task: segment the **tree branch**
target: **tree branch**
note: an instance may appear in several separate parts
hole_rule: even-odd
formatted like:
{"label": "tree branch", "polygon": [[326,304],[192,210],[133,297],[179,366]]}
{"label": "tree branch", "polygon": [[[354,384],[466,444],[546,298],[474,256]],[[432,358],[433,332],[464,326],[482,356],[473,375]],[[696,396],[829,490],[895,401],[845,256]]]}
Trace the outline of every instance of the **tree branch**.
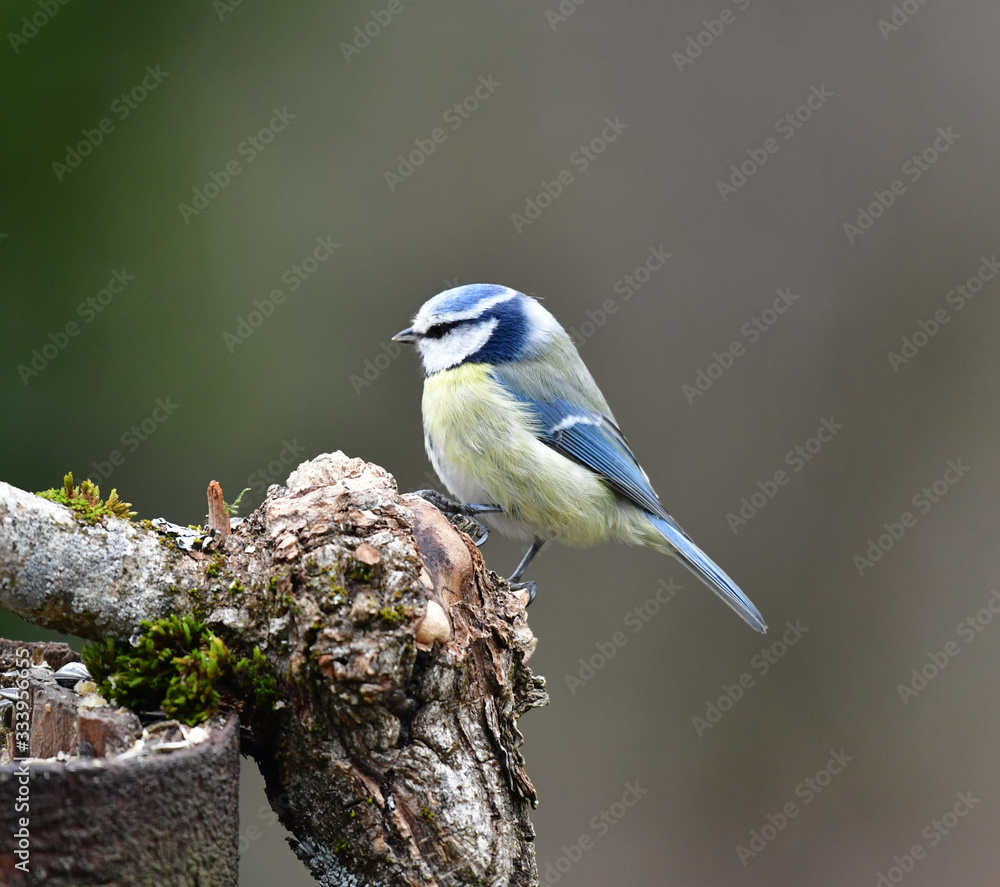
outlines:
{"label": "tree branch", "polygon": [[197,615],[240,656],[260,647],[277,677],[280,700],[275,711],[251,724],[271,803],[298,840],[297,852],[323,884],[449,885],[537,883],[532,827],[527,815],[536,795],[522,765],[517,718],[530,707],[546,704],[545,684],[524,665],[536,645],[526,621],[523,598],[486,570],[478,549],[434,508],[415,496],[399,496],[392,476],[378,467],[336,452],[299,466],[284,488],[272,486],[263,505],[211,554],[183,551],[151,530],[110,516],[94,527],[80,523],[65,508],[0,483],[0,603],[34,623],[88,638],[128,637],[140,621],[179,612]]}

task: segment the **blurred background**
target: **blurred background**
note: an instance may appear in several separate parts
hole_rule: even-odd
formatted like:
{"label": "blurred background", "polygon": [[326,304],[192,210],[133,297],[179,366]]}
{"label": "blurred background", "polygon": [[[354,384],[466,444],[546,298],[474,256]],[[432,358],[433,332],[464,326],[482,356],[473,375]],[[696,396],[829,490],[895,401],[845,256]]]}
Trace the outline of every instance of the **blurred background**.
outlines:
{"label": "blurred background", "polygon": [[[800,5],[712,0],[682,4],[384,2],[277,4],[199,1],[111,8],[20,2],[5,7],[0,287],[1,479],[33,492],[58,484],[67,470],[119,491],[142,516],[201,522],[209,479],[254,505],[300,461],[337,448],[389,468],[405,491],[432,484],[421,440],[417,357],[387,343],[428,297],[457,283],[496,282],[537,295],[573,334],[667,508],[755,601],[772,629],[759,637],[669,558],[621,547],[546,550],[530,571],[540,588],[529,621],[540,642],[531,665],[548,679],[552,705],[522,719],[527,766],[542,799],[534,818],[543,883],[793,885],[995,883],[1000,805],[997,555],[999,458],[997,143],[1000,120],[997,4],[955,0]],[[241,884],[312,884],[264,812],[260,778],[245,767]],[[495,536],[484,549],[490,567],[507,575],[521,548]],[[25,639],[54,637],[3,613],[0,634]]]}

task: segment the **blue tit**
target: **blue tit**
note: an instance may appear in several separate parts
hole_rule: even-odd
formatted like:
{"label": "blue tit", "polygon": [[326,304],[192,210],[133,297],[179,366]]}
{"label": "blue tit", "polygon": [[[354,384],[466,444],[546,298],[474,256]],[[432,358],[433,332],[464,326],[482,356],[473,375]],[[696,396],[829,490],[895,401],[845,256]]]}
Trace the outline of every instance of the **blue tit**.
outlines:
{"label": "blue tit", "polygon": [[536,299],[500,285],[476,284],[452,288],[433,297],[420,308],[411,325],[392,339],[417,346],[425,374],[422,405],[425,446],[432,465],[446,487],[464,506],[463,514],[492,513],[486,520],[505,534],[533,543],[510,580],[534,593],[534,584],[520,582],[531,560],[549,539],[582,548],[614,539],[674,555],[757,631],[766,632],[766,625],[756,607],[738,587],[691,539],[665,510],[623,436],[603,396],[566,331]]}

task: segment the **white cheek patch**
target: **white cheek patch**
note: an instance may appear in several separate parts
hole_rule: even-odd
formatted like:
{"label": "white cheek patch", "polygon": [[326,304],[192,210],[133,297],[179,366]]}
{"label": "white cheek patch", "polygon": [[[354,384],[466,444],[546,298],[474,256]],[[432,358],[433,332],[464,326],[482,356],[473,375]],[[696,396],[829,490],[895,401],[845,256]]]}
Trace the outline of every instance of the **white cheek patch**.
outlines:
{"label": "white cheek patch", "polygon": [[488,342],[499,323],[498,318],[492,318],[478,324],[463,324],[438,339],[421,339],[418,344],[425,372],[430,375],[460,364],[478,351]]}

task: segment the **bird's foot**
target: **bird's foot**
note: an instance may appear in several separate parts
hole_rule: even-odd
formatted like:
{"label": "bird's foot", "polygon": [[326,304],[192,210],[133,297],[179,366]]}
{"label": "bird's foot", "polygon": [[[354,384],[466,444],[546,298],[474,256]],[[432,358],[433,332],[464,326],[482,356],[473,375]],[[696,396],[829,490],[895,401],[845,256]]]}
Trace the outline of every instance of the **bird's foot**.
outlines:
{"label": "bird's foot", "polygon": [[502,509],[498,505],[460,503],[450,499],[435,490],[418,490],[413,493],[438,508],[449,520],[452,525],[472,538],[477,547],[481,546],[488,539],[490,532],[488,527],[473,516],[475,515],[493,513],[499,513]]}
{"label": "bird's foot", "polygon": [[478,547],[482,546],[487,540],[490,534],[489,528],[481,522],[470,516],[462,514],[453,514],[447,517],[450,524],[460,531],[465,533],[472,538],[474,544]]}
{"label": "bird's foot", "polygon": [[413,494],[418,496],[436,507],[445,514],[459,514],[470,517],[475,515],[489,513],[498,513],[502,511],[500,505],[463,503],[452,500],[435,490],[415,490]]}
{"label": "bird's foot", "polygon": [[512,581],[508,580],[509,586],[512,591],[521,591],[523,590],[528,592],[528,599],[524,607],[530,606],[537,594],[537,589],[535,581]]}

